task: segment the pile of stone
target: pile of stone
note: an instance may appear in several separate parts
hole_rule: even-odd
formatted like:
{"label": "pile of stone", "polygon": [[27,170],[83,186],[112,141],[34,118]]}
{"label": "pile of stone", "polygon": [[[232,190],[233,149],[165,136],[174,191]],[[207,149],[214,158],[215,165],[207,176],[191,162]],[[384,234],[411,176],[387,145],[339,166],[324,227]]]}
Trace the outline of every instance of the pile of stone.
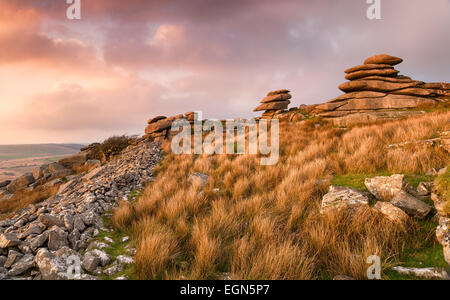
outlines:
{"label": "pile of stone", "polygon": [[424,112],[410,110],[422,107],[433,107],[437,105],[441,102],[450,102],[450,83],[428,83],[417,81],[403,75],[399,75],[399,71],[394,68],[395,65],[400,64],[403,60],[400,58],[384,54],[371,57],[366,60],[363,65],[350,68],[345,71],[347,74],[345,78],[351,81],[343,83],[338,88],[346,93],[319,106],[315,110],[320,116],[336,121],[362,122],[381,119],[389,119],[416,114],[420,114]]}
{"label": "pile of stone", "polygon": [[261,105],[254,109],[255,112],[264,111],[261,118],[269,119],[273,118],[277,114],[284,112],[288,107],[291,102],[289,101],[292,97],[289,90],[283,89],[285,90],[280,90],[268,93],[267,97],[260,101]]}
{"label": "pile of stone", "polygon": [[[143,188],[144,184],[152,179],[154,166],[159,163],[161,156],[160,144],[147,140],[143,140],[136,145],[132,145],[125,149],[119,157],[85,174],[78,175],[61,185],[56,195],[40,203],[29,206],[0,221],[0,279],[37,279],[50,280],[71,279],[69,269],[78,261],[82,264],[77,279],[95,279],[102,274],[113,276],[124,269],[124,264],[130,264],[134,259],[130,256],[119,256],[115,261],[102,249],[108,246],[108,240],[102,243],[92,240],[102,231],[111,231],[103,225],[102,217],[120,201],[127,200],[134,189]],[[135,255],[133,249],[129,249],[129,255]]]}

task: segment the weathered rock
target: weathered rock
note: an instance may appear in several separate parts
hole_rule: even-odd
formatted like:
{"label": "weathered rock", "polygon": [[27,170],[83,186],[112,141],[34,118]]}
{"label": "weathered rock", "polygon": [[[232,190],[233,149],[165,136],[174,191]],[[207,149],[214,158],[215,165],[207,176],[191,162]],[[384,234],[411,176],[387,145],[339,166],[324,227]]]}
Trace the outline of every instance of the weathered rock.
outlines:
{"label": "weathered rock", "polygon": [[450,277],[447,271],[443,268],[409,268],[403,267],[397,266],[399,267],[393,267],[392,269],[397,272],[404,275],[412,275],[423,278],[427,279],[431,279],[450,280]]}
{"label": "weathered rock", "polygon": [[270,92],[266,95],[269,96],[280,94],[285,94],[290,93],[290,91],[286,89],[281,89],[283,90],[279,90],[271,92]]}
{"label": "weathered rock", "polygon": [[420,182],[417,188],[417,193],[422,196],[426,196],[430,195],[434,186],[434,183],[432,182]]}
{"label": "weathered rock", "polygon": [[431,195],[431,199],[434,203],[434,206],[440,216],[445,217],[450,217],[450,204],[444,201],[443,200],[441,196],[436,193],[432,193]]}
{"label": "weathered rock", "polygon": [[22,189],[35,182],[35,181],[34,177],[32,173],[27,173],[19,177],[14,180],[7,186],[7,190],[12,193],[16,192],[18,190]]}
{"label": "weathered rock", "polygon": [[403,224],[403,225],[407,223],[409,219],[409,216],[401,209],[388,202],[383,202],[379,201],[381,202],[377,202],[373,208],[381,213],[386,216],[390,220],[399,224]]}
{"label": "weathered rock", "polygon": [[100,264],[100,260],[98,256],[95,255],[91,252],[87,252],[84,257],[82,262],[82,266],[84,270],[91,273],[95,271],[99,265]]}
{"label": "weathered rock", "polygon": [[431,211],[432,207],[420,200],[410,195],[404,191],[400,191],[391,201],[391,205],[392,204],[401,209],[409,215],[416,218],[421,219],[425,218]]}
{"label": "weathered rock", "polygon": [[155,117],[151,119],[148,120],[148,124],[156,123],[157,122],[161,120],[167,119],[167,117],[163,116],[158,116],[156,117]]}
{"label": "weathered rock", "polygon": [[65,226],[64,221],[53,215],[47,214],[40,214],[38,218],[39,222],[49,228],[54,226],[63,227]]}
{"label": "weathered rock", "polygon": [[117,274],[118,273],[122,272],[124,269],[124,265],[116,263],[114,263],[111,267],[104,270],[104,274],[106,274],[108,276],[113,276]]}
{"label": "weathered rock", "polygon": [[22,257],[23,257],[23,254],[14,250],[10,250],[8,254],[8,256],[6,262],[4,263],[4,267],[7,268],[9,268],[17,261]]}
{"label": "weathered rock", "polygon": [[199,183],[201,187],[203,187],[208,183],[209,179],[209,175],[197,172],[192,174],[188,177],[188,182],[195,183],[193,182],[197,182]]}
{"label": "weathered rock", "polygon": [[391,65],[391,66],[399,64],[403,62],[403,59],[385,54],[379,54],[381,55],[377,55],[367,58],[364,62],[364,64],[382,64]]}
{"label": "weathered rock", "polygon": [[363,64],[365,65],[361,65],[346,69],[345,72],[347,74],[355,72],[368,70],[381,69],[393,69],[393,67],[392,65],[384,64]]}
{"label": "weathered rock", "polygon": [[22,275],[35,266],[34,257],[32,254],[27,254],[22,257],[15,263],[12,265],[11,269],[8,273],[8,276],[12,277],[15,276]]}
{"label": "weathered rock", "polygon": [[46,249],[41,247],[37,253],[35,259],[36,264],[38,267],[43,280],[65,280],[69,279],[68,268],[65,261],[61,258],[53,254]]}
{"label": "weathered rock", "polygon": [[373,76],[396,76],[399,72],[399,71],[392,69],[373,69],[371,70],[364,70],[352,72],[346,75],[345,78],[349,80],[354,80],[366,77]]}
{"label": "weathered rock", "polygon": [[368,205],[369,201],[368,197],[362,192],[350,188],[344,187],[330,186],[329,191],[322,199],[322,203],[321,214],[331,209],[336,209],[347,208],[351,207]]}
{"label": "weathered rock", "polygon": [[145,132],[146,134],[150,134],[168,129],[169,127],[170,129],[172,125],[172,121],[168,119],[164,119],[151,124],[150,124],[146,127]]}
{"label": "weathered rock", "polygon": [[351,81],[343,83],[339,87],[339,89],[345,92],[369,91],[381,92],[385,93],[392,92],[398,90],[415,87],[419,84],[414,82],[410,83],[397,83],[378,80],[370,80],[362,79],[360,80]]}
{"label": "weathered rock", "polygon": [[65,246],[68,246],[68,233],[63,230],[59,227],[58,226],[54,226],[49,230],[48,235],[48,247],[50,251],[55,251]]}
{"label": "weathered rock", "polygon": [[276,102],[266,103],[261,105],[254,109],[255,112],[269,110],[283,110],[288,108],[288,105],[292,102],[288,101],[278,101],[280,102]]}
{"label": "weathered rock", "polygon": [[404,181],[404,175],[393,175],[389,177],[387,176],[382,176],[371,178],[365,178],[365,185],[369,192],[373,195],[379,200],[383,200],[388,201],[394,198],[398,193],[404,189],[406,185]]}
{"label": "weathered rock", "polygon": [[364,98],[362,99],[373,98],[379,98],[384,97],[388,94],[384,93],[369,91],[364,91],[360,92],[352,92],[344,94],[340,96],[329,101],[327,103],[340,102],[344,100],[355,99],[359,99]]}
{"label": "weathered rock", "polygon": [[283,101],[289,100],[293,97],[289,94],[274,94],[276,95],[268,96],[260,102],[263,103],[267,103]]}
{"label": "weathered rock", "polygon": [[132,264],[134,263],[134,259],[132,257],[123,255],[121,255],[117,257],[117,262],[120,264]]}
{"label": "weathered rock", "polygon": [[[396,95],[391,94],[381,98],[372,98],[350,99],[340,105],[339,106],[340,102],[330,103],[336,106],[336,110],[350,111],[355,110],[369,110],[392,109],[412,109],[417,107],[421,105],[436,105],[438,102],[432,99],[416,97],[412,96]],[[335,110],[333,109],[327,109],[330,110]]]}
{"label": "weathered rock", "polygon": [[4,249],[7,248],[16,246],[20,244],[21,242],[17,237],[17,235],[13,233],[2,233],[4,234],[0,234],[0,248]]}

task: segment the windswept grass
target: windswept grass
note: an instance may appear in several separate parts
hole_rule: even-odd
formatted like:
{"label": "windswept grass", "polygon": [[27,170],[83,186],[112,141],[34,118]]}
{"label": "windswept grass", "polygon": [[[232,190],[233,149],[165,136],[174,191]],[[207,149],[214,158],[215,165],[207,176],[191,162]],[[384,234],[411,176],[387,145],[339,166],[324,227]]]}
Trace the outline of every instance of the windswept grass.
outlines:
{"label": "windswept grass", "polygon": [[[343,274],[360,279],[365,279],[367,267],[366,258],[372,255],[381,255],[384,270],[395,263],[406,248],[424,246],[418,242],[423,241],[429,233],[422,230],[420,224],[413,222],[406,228],[395,224],[370,209],[361,209],[353,214],[342,212],[324,215],[319,214],[321,200],[333,178],[350,174],[388,174],[401,173],[422,175],[431,168],[443,167],[450,162],[448,154],[438,147],[412,146],[388,150],[385,145],[430,138],[450,122],[450,113],[435,113],[402,121],[355,127],[343,131],[327,124],[317,128],[306,122],[296,124],[282,123],[280,129],[280,162],[275,166],[261,166],[259,157],[248,155],[234,156],[172,155],[168,144],[164,145],[165,159],[156,172],[156,180],[145,189],[142,196],[131,206],[123,205],[116,210],[113,224],[122,231],[124,227],[132,229],[137,247],[136,265],[137,278],[144,279],[217,279],[227,274],[233,279],[329,279],[338,274]],[[210,175],[209,181],[205,187],[187,181],[188,176],[196,171]],[[354,184],[360,186],[362,177],[355,177]]]}

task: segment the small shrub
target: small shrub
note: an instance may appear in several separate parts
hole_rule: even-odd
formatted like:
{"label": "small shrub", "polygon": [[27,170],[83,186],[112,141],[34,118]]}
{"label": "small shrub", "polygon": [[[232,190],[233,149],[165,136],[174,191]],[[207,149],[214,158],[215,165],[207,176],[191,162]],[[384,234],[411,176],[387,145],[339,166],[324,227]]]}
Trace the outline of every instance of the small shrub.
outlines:
{"label": "small shrub", "polygon": [[90,158],[99,160],[103,162],[110,160],[113,157],[119,154],[129,145],[131,140],[135,138],[134,136],[129,136],[123,135],[121,136],[113,136],[107,139],[100,144],[97,145],[90,150]]}

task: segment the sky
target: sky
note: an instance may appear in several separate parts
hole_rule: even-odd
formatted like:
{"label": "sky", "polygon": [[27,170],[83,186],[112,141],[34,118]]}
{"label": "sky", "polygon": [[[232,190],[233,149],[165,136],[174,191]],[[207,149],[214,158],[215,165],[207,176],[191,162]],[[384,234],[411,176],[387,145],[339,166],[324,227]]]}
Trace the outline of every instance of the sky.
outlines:
{"label": "sky", "polygon": [[341,94],[337,87],[344,79],[346,68],[360,64],[371,55],[385,53],[402,57],[404,62],[396,67],[405,75],[427,82],[450,82],[450,0],[381,0],[381,20],[368,20],[366,12],[370,5],[364,0],[155,0],[81,0],[81,20],[68,20],[66,0],[0,0],[0,144],[58,143],[71,142],[89,143],[103,140],[112,135],[125,134],[142,134],[148,119],[158,115],[170,116],[191,111],[202,111],[204,118],[229,119],[259,116],[251,111],[270,90],[290,89],[293,97],[291,107],[325,102]]}

